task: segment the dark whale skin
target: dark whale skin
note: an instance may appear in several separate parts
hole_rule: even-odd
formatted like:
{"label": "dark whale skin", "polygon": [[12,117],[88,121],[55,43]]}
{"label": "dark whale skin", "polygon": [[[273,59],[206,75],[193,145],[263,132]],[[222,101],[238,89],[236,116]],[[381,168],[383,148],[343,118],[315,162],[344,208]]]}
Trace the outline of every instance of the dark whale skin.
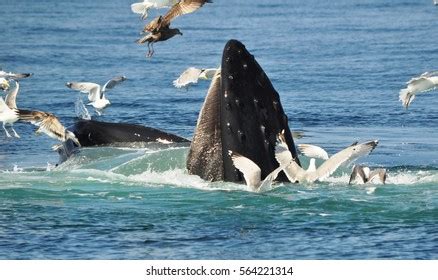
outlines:
{"label": "dark whale skin", "polygon": [[[252,55],[248,52],[243,44],[236,40],[229,40],[224,49],[221,67],[220,90],[209,92],[203,105],[194,136],[198,143],[193,140],[187,161],[187,168],[190,174],[195,174],[206,180],[239,182],[243,180],[241,173],[235,168],[228,153],[229,149],[247,157],[256,163],[261,169],[261,177],[264,178],[278,166],[274,153],[276,135],[284,129],[287,144],[293,156],[299,165],[295,145],[288,124],[288,119],[283,110],[278,93],[273,87],[268,77]],[[287,181],[286,176],[282,172],[276,180]],[[209,139],[202,140],[198,135],[208,138],[204,135],[210,135]],[[211,168],[215,166],[217,168],[213,173]],[[214,149],[208,148],[215,145]]]}
{"label": "dark whale skin", "polygon": [[92,120],[78,120],[73,126],[69,128],[76,136],[83,147],[111,145],[117,143],[146,142],[156,142],[157,139],[164,140],[176,143],[189,142],[187,139],[156,129],[139,125],[133,124],[115,123],[103,122]]}

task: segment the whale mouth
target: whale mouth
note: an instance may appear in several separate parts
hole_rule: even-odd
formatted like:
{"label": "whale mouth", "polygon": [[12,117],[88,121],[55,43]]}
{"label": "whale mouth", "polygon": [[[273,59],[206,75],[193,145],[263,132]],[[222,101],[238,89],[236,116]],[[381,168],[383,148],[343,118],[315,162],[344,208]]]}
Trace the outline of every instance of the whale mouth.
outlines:
{"label": "whale mouth", "polygon": [[[286,141],[292,154],[299,164],[293,139],[288,124],[288,119],[283,110],[279,96],[264,71],[242,43],[236,40],[230,40],[225,46],[222,57],[221,70],[212,81],[199,116],[193,139],[187,160],[187,168],[190,174],[198,175],[205,180],[214,181],[226,181],[239,182],[243,180],[242,175],[235,168],[227,151],[231,150],[251,159],[260,167],[262,179],[279,166],[274,155],[274,150],[277,134],[284,129]],[[281,173],[277,180],[284,181],[288,179]]]}

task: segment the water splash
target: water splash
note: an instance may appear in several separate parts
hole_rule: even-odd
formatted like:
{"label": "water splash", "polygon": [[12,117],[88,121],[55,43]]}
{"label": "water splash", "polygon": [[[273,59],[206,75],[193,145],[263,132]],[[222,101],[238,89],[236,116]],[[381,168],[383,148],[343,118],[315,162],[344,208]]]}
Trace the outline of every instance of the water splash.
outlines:
{"label": "water splash", "polygon": [[91,117],[88,110],[85,106],[82,99],[81,95],[79,94],[75,102],[75,113],[78,118],[86,120],[91,120]]}

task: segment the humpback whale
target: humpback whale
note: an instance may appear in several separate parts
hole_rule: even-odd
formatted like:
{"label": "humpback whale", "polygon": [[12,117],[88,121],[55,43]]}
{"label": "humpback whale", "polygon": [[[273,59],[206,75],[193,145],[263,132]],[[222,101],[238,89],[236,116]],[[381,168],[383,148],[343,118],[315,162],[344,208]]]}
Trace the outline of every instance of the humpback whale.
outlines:
{"label": "humpback whale", "polygon": [[117,143],[148,142],[173,142],[178,143],[185,142],[189,142],[189,140],[157,129],[134,124],[115,123],[103,122],[92,120],[78,120],[73,126],[68,129],[76,135],[82,147],[98,146],[111,145]]}
{"label": "humpback whale", "polygon": [[[228,151],[232,151],[237,154],[250,159],[260,168],[260,178],[265,178],[274,171],[278,169],[279,165],[275,158],[276,137],[279,132],[284,131],[284,140],[295,162],[300,165],[291,131],[288,125],[288,119],[282,107],[278,93],[261,67],[240,41],[230,39],[225,46],[223,53],[221,67],[215,74],[200,112],[186,162],[186,167],[189,174],[197,175],[208,181],[220,181],[243,182],[243,174],[234,166],[233,161]],[[76,136],[83,147],[109,145],[117,143],[138,142],[153,142],[161,140],[172,142],[189,142],[188,140],[153,128],[130,124],[100,122],[92,120],[79,120],[74,126],[69,128]],[[62,147],[55,147],[62,157],[67,158],[72,152],[63,150],[64,148],[71,149],[71,143]],[[283,171],[276,178],[280,181],[288,181]]]}
{"label": "humpback whale", "polygon": [[[243,181],[242,175],[234,166],[228,151],[230,150],[245,157],[250,158],[261,169],[261,178],[265,178],[279,166],[274,154],[277,134],[283,130],[285,131],[285,140],[295,161],[300,165],[291,132],[288,125],[288,119],[282,107],[278,93],[261,67],[241,42],[234,40],[229,40],[224,48],[220,72],[218,71],[213,79],[199,115],[193,138],[187,159],[186,166],[189,173],[197,175],[206,180],[239,182]],[[281,181],[288,181],[282,171],[277,179]]]}

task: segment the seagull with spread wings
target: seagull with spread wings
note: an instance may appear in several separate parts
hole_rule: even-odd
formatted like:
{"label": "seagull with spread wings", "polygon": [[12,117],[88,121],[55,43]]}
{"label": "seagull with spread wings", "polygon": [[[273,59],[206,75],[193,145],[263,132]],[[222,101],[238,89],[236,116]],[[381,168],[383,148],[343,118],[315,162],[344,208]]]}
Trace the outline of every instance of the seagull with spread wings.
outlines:
{"label": "seagull with spread wings", "polygon": [[417,94],[426,92],[434,90],[438,88],[438,71],[433,71],[431,72],[426,72],[418,76],[413,78],[406,83],[407,87],[401,90],[399,94],[399,99],[407,110],[409,106],[414,99]]}
{"label": "seagull with spread wings", "polygon": [[173,81],[173,85],[177,88],[186,88],[192,84],[194,84],[198,83],[198,80],[211,80],[215,74],[218,69],[216,68],[199,69],[194,67],[189,67],[175,80]]}
{"label": "seagull with spread wings", "polygon": [[275,156],[280,165],[290,162],[284,169],[284,171],[288,178],[291,182],[312,183],[318,180],[322,180],[328,177],[332,174],[342,165],[353,161],[362,156],[369,154],[378,144],[378,140],[371,141],[359,144],[354,144],[344,149],[332,156],[320,166],[314,170],[305,170],[298,165],[293,159],[292,155],[289,150],[284,137],[284,131],[278,134],[277,140],[277,144],[275,148]]}
{"label": "seagull with spread wings", "polygon": [[148,50],[147,57],[151,57],[154,53],[154,49],[153,47],[154,43],[167,40],[177,35],[182,35],[179,29],[175,28],[170,28],[170,24],[172,20],[181,15],[190,13],[194,12],[200,8],[206,3],[213,3],[209,0],[182,0],[177,3],[173,5],[171,9],[163,16],[159,16],[153,20],[148,24],[144,27],[143,32],[149,32],[148,34],[141,38],[135,41],[140,44],[148,43]]}
{"label": "seagull with spread wings", "polygon": [[110,80],[102,87],[98,84],[89,82],[70,82],[66,83],[66,86],[74,90],[80,91],[80,92],[88,94],[88,100],[91,102],[86,105],[92,105],[99,116],[102,114],[102,110],[109,105],[110,105],[110,101],[106,97],[105,93],[110,89],[114,88],[118,84],[126,80],[126,76],[118,76],[120,77],[115,77]]}
{"label": "seagull with spread wings", "polygon": [[64,142],[70,139],[77,145],[80,147],[81,146],[79,141],[73,132],[70,131],[65,128],[54,114],[46,112],[30,110],[26,110],[18,109],[19,116],[19,120],[32,123],[39,128],[34,132],[38,135],[44,133],[50,137],[58,140]]}

